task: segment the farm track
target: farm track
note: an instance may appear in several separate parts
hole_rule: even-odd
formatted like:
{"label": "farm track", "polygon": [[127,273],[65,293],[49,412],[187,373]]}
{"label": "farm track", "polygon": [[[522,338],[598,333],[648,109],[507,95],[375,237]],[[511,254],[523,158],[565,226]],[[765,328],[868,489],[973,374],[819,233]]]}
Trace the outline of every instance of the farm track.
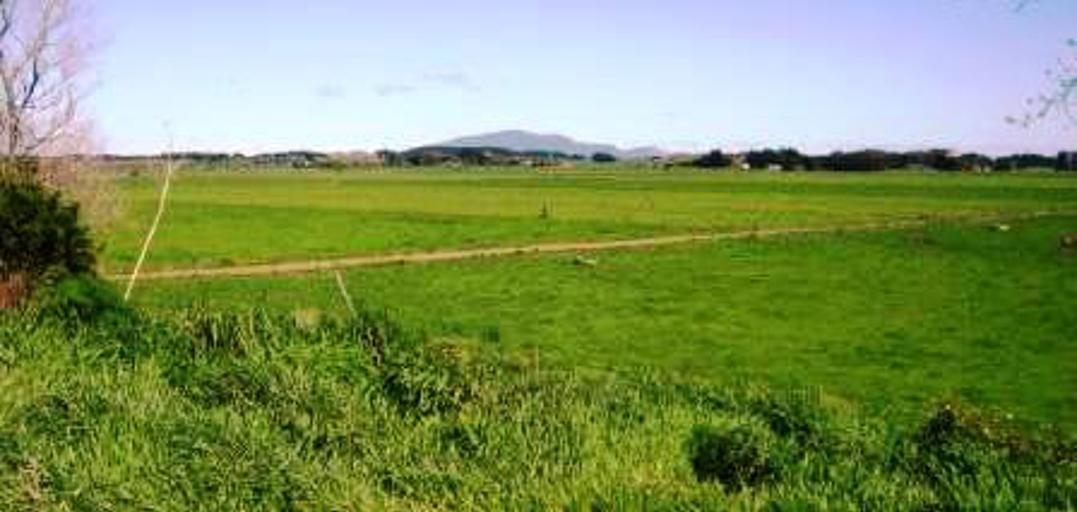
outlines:
{"label": "farm track", "polygon": [[[539,243],[527,245],[358,256],[333,259],[239,265],[223,267],[176,269],[139,273],[139,280],[174,280],[208,278],[247,277],[299,274],[358,267],[435,263],[473,259],[506,257],[519,255],[606,251],[622,249],[635,249],[703,242],[777,237],[795,235],[852,232],[873,232],[908,229],[925,226],[935,222],[958,222],[978,224],[1025,220],[1053,216],[1073,215],[1075,212],[1057,211],[1042,211],[1021,214],[989,215],[937,216],[910,220],[809,227],[795,227],[663,236],[632,239],[590,242],[583,241]],[[112,280],[128,280],[130,275],[113,275]]]}

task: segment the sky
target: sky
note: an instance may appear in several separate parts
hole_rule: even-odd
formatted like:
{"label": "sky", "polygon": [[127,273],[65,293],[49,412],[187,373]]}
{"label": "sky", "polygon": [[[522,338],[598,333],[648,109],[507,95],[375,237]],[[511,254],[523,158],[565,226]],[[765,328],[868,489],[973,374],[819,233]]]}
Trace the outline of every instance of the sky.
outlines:
{"label": "sky", "polygon": [[1045,72],[1071,51],[1065,43],[1077,34],[1077,0],[1040,0],[1018,12],[1014,0],[465,0],[376,2],[360,0],[188,0],[181,2],[98,0],[92,4],[95,45],[87,104],[105,150],[117,153],[160,153],[173,140],[176,149],[249,153],[293,149],[333,151],[400,149],[472,134],[505,129],[523,129],[627,146],[654,145],[680,151],[790,146],[813,152],[871,147],[897,149],[941,147],[992,154],[1077,148],[1077,127],[1053,118],[1026,129],[1003,120],[1026,112],[1025,99],[1050,90]]}

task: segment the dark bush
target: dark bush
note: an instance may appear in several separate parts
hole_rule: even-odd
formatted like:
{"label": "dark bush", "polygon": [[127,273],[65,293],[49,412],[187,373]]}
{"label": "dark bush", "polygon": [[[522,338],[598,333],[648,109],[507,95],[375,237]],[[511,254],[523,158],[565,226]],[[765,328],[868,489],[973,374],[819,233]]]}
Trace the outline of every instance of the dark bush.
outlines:
{"label": "dark bush", "polygon": [[[967,488],[1009,488],[1017,502],[1034,503],[1045,509],[1072,509],[1074,497],[1074,481],[1065,475],[1077,465],[1077,446],[1069,436],[1053,430],[1027,430],[1011,420],[956,404],[942,404],[911,437],[911,450],[902,455],[902,464],[909,475],[931,487],[942,508],[955,510],[968,501]],[[1033,475],[1043,475],[1043,486],[1038,488],[1020,486],[1019,482],[1030,479]]]}
{"label": "dark bush", "polygon": [[919,454],[944,459],[956,449],[973,446],[996,452],[1013,462],[1048,465],[1069,464],[1077,463],[1077,444],[1056,431],[1046,430],[1041,432],[1031,431],[1010,420],[959,404],[944,403],[921,425],[913,438]]}
{"label": "dark bush", "polygon": [[731,157],[725,154],[720,150],[713,150],[694,161],[694,166],[702,168],[726,168],[733,165],[733,161]]}
{"label": "dark bush", "polygon": [[607,153],[600,152],[592,155],[592,161],[596,163],[613,163],[617,161],[617,159],[614,155]]}
{"label": "dark bush", "polygon": [[789,148],[776,150],[769,149],[750,151],[744,155],[745,162],[753,169],[766,169],[771,166],[778,166],[783,170],[790,171],[808,167],[807,158],[795,149]]}
{"label": "dark bush", "polygon": [[90,274],[81,273],[60,278],[34,299],[39,311],[53,317],[83,322],[114,318],[130,313],[121,295],[109,284]]}
{"label": "dark bush", "polygon": [[774,444],[773,435],[765,426],[749,422],[742,422],[728,427],[718,428],[712,426],[698,425],[693,428],[687,444],[688,455],[695,474],[699,481],[719,481],[724,485],[739,489],[758,485],[774,475],[775,471],[775,464],[770,452]]}
{"label": "dark bush", "polygon": [[879,150],[863,150],[848,153],[842,152],[836,152],[824,157],[820,157],[817,167],[826,170],[846,172],[878,172],[903,166],[902,158],[898,155]]}
{"label": "dark bush", "polygon": [[0,288],[10,290],[14,303],[33,291],[46,275],[55,277],[92,272],[94,263],[93,246],[88,229],[79,223],[77,205],[65,203],[57,192],[49,190],[32,179],[0,179]]}

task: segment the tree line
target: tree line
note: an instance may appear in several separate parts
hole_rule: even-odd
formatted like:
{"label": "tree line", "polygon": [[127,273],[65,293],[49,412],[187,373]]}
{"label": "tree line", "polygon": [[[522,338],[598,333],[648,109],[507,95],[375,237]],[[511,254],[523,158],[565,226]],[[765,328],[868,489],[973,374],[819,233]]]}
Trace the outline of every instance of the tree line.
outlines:
{"label": "tree line", "polygon": [[[1027,153],[993,157],[976,153],[955,154],[947,150],[938,149],[902,152],[879,150],[842,151],[821,155],[810,155],[793,148],[767,149],[728,154],[719,149],[688,158],[678,157],[656,157],[649,162],[667,167],[685,166],[709,169],[731,168],[757,170],[865,172],[899,169],[916,169],[946,171],[1011,171],[1040,170],[1077,171],[1077,152],[1060,152],[1055,156]],[[290,167],[300,169],[322,169],[343,168],[361,165],[378,165],[390,167],[477,166],[544,166],[588,162],[606,164],[620,161],[613,155],[599,153],[589,156],[570,154],[554,151],[514,151],[497,147],[444,147],[430,146],[400,152],[384,150],[358,156],[346,156],[308,151],[295,151],[249,155],[236,153],[184,152],[147,156],[99,155],[93,158],[113,164],[136,163],[167,158],[203,167],[235,168],[254,167]]]}
{"label": "tree line", "polygon": [[742,153],[725,153],[719,149],[713,150],[691,161],[691,165],[701,168],[728,168],[785,170],[866,172],[896,169],[926,169],[944,171],[1014,171],[1038,169],[1053,169],[1061,171],[1077,171],[1077,152],[1061,152],[1055,157],[1038,154],[1017,154],[995,157],[975,153],[955,154],[947,150],[939,149],[920,151],[896,152],[881,150],[840,151],[824,155],[808,155],[792,148],[754,150]]}

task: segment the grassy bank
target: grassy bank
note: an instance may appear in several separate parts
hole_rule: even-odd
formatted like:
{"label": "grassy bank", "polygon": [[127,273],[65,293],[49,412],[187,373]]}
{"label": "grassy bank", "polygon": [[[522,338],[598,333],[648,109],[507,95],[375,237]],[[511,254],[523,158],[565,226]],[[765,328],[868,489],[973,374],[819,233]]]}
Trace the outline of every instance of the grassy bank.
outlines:
{"label": "grassy bank", "polygon": [[505,358],[478,341],[429,339],[376,315],[318,322],[273,314],[187,311],[156,317],[118,317],[81,325],[9,315],[0,317],[0,508],[7,510],[371,509],[518,509],[525,508],[628,509],[805,508],[878,509],[1036,509],[1077,507],[1077,460],[1071,440],[959,408],[939,407],[908,429],[895,427],[814,392],[771,394],[760,389],[715,387],[640,373],[597,377],[522,358]]}

